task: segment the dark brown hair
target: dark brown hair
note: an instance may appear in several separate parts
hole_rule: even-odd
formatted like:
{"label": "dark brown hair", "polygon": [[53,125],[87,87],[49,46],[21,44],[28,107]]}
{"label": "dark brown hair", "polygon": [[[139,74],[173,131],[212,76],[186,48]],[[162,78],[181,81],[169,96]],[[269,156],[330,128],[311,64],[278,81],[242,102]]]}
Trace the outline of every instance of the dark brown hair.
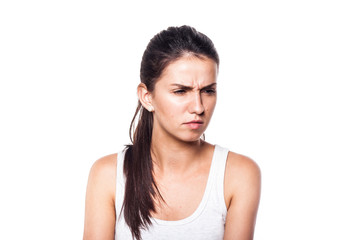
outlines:
{"label": "dark brown hair", "polygon": [[[131,231],[133,238],[138,240],[141,239],[141,229],[144,229],[151,225],[151,212],[155,211],[154,199],[158,199],[163,201],[153,176],[153,164],[150,153],[153,125],[153,113],[143,108],[139,100],[131,125],[129,132],[132,145],[127,145],[125,149],[124,172],[126,178],[124,202],[122,208],[125,220]],[[219,67],[219,58],[213,43],[208,37],[189,26],[182,26],[180,27],[170,27],[166,30],[161,31],[151,39],[143,55],[141,64],[140,75],[141,82],[144,83],[149,91],[153,91],[157,80],[168,65],[187,54],[200,58],[207,57],[215,61]],[[139,113],[137,126],[135,123],[136,118]]]}

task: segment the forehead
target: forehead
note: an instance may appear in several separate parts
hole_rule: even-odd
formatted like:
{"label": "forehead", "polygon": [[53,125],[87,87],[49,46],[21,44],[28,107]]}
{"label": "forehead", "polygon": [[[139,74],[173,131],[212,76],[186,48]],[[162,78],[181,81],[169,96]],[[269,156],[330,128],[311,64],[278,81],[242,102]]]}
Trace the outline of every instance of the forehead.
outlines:
{"label": "forehead", "polygon": [[157,84],[162,85],[170,85],[175,83],[190,86],[196,86],[207,85],[216,82],[217,75],[218,69],[216,62],[211,59],[206,57],[200,58],[193,56],[187,56],[179,59],[169,64],[164,70],[162,74],[158,80]]}

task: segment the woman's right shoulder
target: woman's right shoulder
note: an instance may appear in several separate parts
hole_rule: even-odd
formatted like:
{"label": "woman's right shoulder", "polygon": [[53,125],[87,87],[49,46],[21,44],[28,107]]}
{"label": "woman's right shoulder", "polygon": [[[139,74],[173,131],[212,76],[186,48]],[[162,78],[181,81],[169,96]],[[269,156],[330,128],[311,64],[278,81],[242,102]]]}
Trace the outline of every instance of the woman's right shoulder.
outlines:
{"label": "woman's right shoulder", "polygon": [[113,178],[109,180],[117,179],[116,178],[118,161],[120,161],[119,164],[123,164],[124,159],[126,151],[128,150],[128,147],[125,148],[117,153],[110,154],[100,158],[94,162],[91,168],[89,177],[94,178],[99,178],[103,179],[104,178],[108,180],[111,178]]}
{"label": "woman's right shoulder", "polygon": [[117,162],[117,158],[118,154],[117,153],[113,153],[102,157],[95,161],[92,166],[91,170],[98,171],[104,171],[109,170],[115,167],[116,169]]}
{"label": "woman's right shoulder", "polygon": [[88,178],[87,195],[92,196],[92,195],[97,196],[107,196],[109,200],[114,201],[115,197],[116,182],[117,168],[117,154],[115,153],[102,157],[94,162],[90,170],[89,176]]}
{"label": "woman's right shoulder", "polygon": [[114,183],[114,185],[116,180],[117,158],[117,153],[113,153],[100,158],[94,162],[90,170],[89,178],[89,182],[95,183],[97,185],[102,185],[102,187],[110,186],[109,185],[109,183]]}
{"label": "woman's right shoulder", "polygon": [[91,168],[90,173],[90,174],[99,175],[112,175],[111,173],[115,171],[116,174],[117,160],[117,153],[113,153],[100,158],[94,162]]}
{"label": "woman's right shoulder", "polygon": [[113,233],[115,224],[115,207],[116,176],[117,162],[117,154],[110,154],[95,161],[91,168],[89,176],[86,194],[85,211],[85,216],[84,239],[113,239],[114,235]]}

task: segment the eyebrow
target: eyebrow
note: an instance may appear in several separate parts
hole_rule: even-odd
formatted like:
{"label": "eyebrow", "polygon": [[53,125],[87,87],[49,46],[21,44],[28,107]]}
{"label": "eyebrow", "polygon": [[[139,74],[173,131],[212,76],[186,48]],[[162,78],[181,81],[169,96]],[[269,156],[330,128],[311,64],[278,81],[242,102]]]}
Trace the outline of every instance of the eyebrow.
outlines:
{"label": "eyebrow", "polygon": [[[192,86],[188,86],[180,84],[174,83],[175,84],[171,84],[171,86],[176,86],[182,89],[187,90],[192,90],[193,88]],[[217,85],[215,84],[217,83],[214,83],[210,84],[206,86],[205,86],[201,89],[205,89],[210,88]]]}

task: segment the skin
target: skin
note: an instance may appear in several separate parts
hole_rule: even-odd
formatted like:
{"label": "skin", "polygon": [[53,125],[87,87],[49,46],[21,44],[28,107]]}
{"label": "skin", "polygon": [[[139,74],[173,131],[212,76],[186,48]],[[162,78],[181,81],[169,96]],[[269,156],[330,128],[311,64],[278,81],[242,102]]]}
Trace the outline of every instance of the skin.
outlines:
{"label": "skin", "polygon": [[[201,136],[208,126],[216,104],[216,82],[218,71],[216,63],[212,59],[190,56],[184,56],[167,66],[157,81],[153,92],[149,92],[144,84],[140,84],[138,88],[138,95],[143,107],[153,112],[154,120],[153,134],[151,150],[154,163],[154,177],[162,196],[166,203],[154,199],[156,206],[156,212],[152,213],[153,217],[164,220],[179,220],[190,216],[198,207],[204,193],[209,172],[214,146],[200,139]],[[228,210],[225,227],[224,240],[252,240],[260,196],[261,175],[259,168],[254,161],[240,154],[229,152],[226,167],[224,185],[224,198]],[[87,190],[85,216],[84,240],[100,239],[114,239],[115,217],[116,161],[116,153],[102,158],[95,162],[90,172]],[[201,120],[202,124],[195,126],[187,123],[194,120]]]}

